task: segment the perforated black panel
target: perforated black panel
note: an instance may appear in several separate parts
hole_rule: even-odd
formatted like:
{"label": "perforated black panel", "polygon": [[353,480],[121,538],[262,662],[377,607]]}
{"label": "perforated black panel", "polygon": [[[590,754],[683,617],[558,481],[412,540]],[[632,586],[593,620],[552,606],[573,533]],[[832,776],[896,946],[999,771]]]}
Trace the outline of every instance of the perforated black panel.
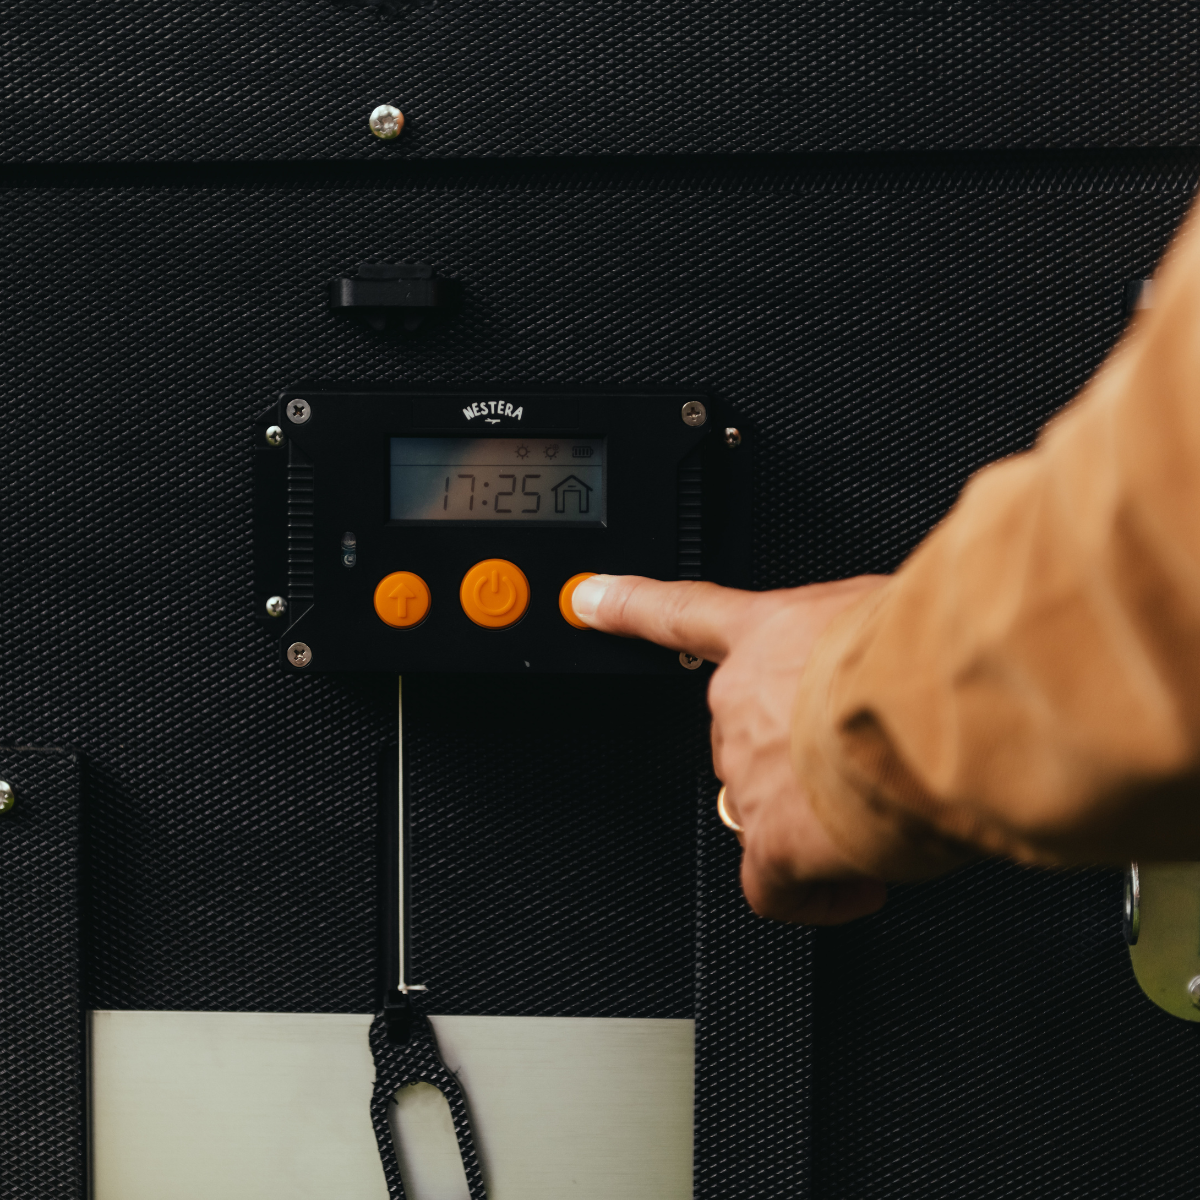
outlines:
{"label": "perforated black panel", "polygon": [[[1200,142],[1200,95],[1198,89],[1200,14],[1183,0],[1142,0],[1120,6],[1077,0],[828,0],[715,2],[711,0],[553,0],[483,4],[462,0],[335,4],[330,0],[220,0],[156,8],[131,0],[60,0],[52,4],[7,4],[4,14],[6,84],[0,155],[6,161],[153,161],[435,157],[1053,147],[1188,146]],[[368,129],[367,116],[382,101],[404,109],[408,124],[395,142],[379,142]]]}
{"label": "perforated black panel", "polygon": [[695,1165],[695,1193],[699,1200],[745,1200],[767,1196],[799,1200],[810,1195],[811,1113],[821,1099],[813,1094],[811,1062],[813,1040],[812,997],[814,966],[811,930],[757,919],[741,896],[739,881],[740,850],[736,840],[716,817],[714,801],[718,782],[706,772],[699,785],[700,884],[697,922]]}
{"label": "perforated black panel", "polygon": [[22,1200],[32,1196],[82,1200],[85,1194],[84,1105],[86,1088],[80,947],[81,794],[78,756],[68,751],[0,747],[0,777],[11,787],[15,806],[0,815],[0,1114],[0,1198]]}
{"label": "perforated black panel", "polygon": [[705,763],[703,681],[680,669],[680,678],[415,676],[405,679],[405,743],[411,840],[409,981],[429,987],[422,1004],[432,1013],[685,1017],[693,1015],[695,890],[694,809],[696,771]]}
{"label": "perforated black panel", "polygon": [[886,910],[868,921],[817,935],[818,981],[814,1130],[816,1196],[877,1198],[916,1194],[933,1198],[1059,1196],[1175,1198],[1192,1194],[1198,1155],[1189,1131],[1197,1116],[1193,1084],[1200,1062],[1200,1030],[1153,1007],[1134,981],[1120,927],[1120,875],[1105,872],[1056,875],[991,864],[978,866],[931,884],[895,888]]}
{"label": "perforated black panel", "polygon": [[[291,379],[426,383],[662,385],[711,389],[743,413],[757,435],[756,580],[764,587],[894,566],[946,508],[974,466],[1027,444],[1042,420],[1077,390],[1121,330],[1124,281],[1147,275],[1186,206],[1198,174],[1193,160],[1154,156],[1048,162],[974,159],[792,164],[409,167],[403,176],[283,171],[273,180],[224,170],[128,177],[27,172],[1,195],[0,559],[6,564],[0,728],[6,740],[82,745],[93,763],[91,1002],[98,1007],[371,1011],[376,1004],[376,759],[396,735],[394,679],[281,676],[250,613],[249,426],[277,388]],[[705,723],[681,679],[563,696],[549,679],[456,697],[442,681],[408,682],[415,856],[414,963],[447,1000],[432,1010],[684,1015],[697,979],[699,1192],[712,1200],[803,1195],[810,1144],[818,1195],[881,1194],[940,1177],[939,1145],[962,1157],[957,1111],[939,1107],[927,1155],[901,1163],[871,1119],[854,1117],[877,1045],[829,1015],[811,1024],[812,973],[837,972],[799,933],[756,923],[737,900],[732,845],[712,840],[711,783],[703,791],[698,958],[686,932],[696,863],[692,812]],[[377,334],[325,311],[324,283],[341,269],[369,259],[424,259],[464,282],[465,306],[452,322],[414,338]],[[1012,1012],[1042,1006],[1066,1014],[1095,977],[1115,917],[1108,894],[1094,889],[1076,906],[1078,954],[1057,973],[1028,972],[1023,938],[992,944]],[[1011,1084],[971,1093],[1003,1128],[1020,1096],[1041,1089],[1083,1113],[1103,1071],[1064,1052],[1016,1055],[998,1037],[961,1050],[982,1080],[1011,1069]],[[902,954],[881,955],[879,988],[913,992],[912,1016],[957,1029],[944,971],[972,949],[990,902],[968,889],[924,992]],[[812,1048],[839,1079],[840,1134],[805,1132]],[[1026,1176],[1018,1140],[997,1139],[948,1181]],[[1149,1059],[1191,1053],[1142,1000],[1123,992]],[[1186,1166],[1193,1111],[1178,1088],[1156,1136]],[[1117,1087],[1131,1060],[1084,1038]],[[1166,1197],[1181,1174],[1164,1171],[1138,1193]],[[899,948],[921,935],[917,925],[893,929]],[[1105,1159],[1117,1179],[1142,1158]]]}

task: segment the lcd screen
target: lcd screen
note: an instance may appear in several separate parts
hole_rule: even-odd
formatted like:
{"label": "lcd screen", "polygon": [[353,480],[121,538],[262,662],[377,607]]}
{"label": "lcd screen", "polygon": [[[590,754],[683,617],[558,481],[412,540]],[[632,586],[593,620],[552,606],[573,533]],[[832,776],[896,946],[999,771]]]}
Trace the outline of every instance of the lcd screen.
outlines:
{"label": "lcd screen", "polygon": [[390,518],[399,521],[449,521],[499,524],[504,522],[602,525],[605,521],[606,443],[604,438],[474,438],[392,437],[390,449]]}

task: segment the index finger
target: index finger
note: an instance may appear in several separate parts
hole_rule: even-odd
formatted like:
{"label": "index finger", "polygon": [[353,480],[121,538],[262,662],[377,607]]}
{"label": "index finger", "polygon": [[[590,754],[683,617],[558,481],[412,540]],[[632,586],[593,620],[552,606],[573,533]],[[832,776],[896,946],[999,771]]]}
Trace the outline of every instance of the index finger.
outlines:
{"label": "index finger", "polygon": [[754,594],[699,581],[665,582],[637,576],[594,575],[578,584],[571,601],[576,615],[592,628],[622,636],[642,638],[672,649],[688,652],[719,664],[729,652],[731,638]]}

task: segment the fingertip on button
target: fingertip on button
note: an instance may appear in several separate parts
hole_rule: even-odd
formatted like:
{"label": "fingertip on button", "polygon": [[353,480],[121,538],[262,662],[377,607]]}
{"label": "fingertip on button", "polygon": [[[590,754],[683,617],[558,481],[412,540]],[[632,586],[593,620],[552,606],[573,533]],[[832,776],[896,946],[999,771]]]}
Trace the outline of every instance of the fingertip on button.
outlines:
{"label": "fingertip on button", "polygon": [[573,599],[576,588],[585,580],[595,576],[596,572],[581,572],[568,579],[560,591],[559,598],[559,606],[561,614],[568,623],[578,629],[590,629],[589,625],[578,617],[573,608]]}

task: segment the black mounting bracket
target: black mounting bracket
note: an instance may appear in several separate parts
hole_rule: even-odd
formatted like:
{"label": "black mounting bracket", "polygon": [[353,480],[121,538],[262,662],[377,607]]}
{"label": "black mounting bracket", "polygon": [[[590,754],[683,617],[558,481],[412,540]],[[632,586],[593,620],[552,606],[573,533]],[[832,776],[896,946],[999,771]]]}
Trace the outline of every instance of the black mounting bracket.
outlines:
{"label": "black mounting bracket", "polygon": [[423,263],[386,264],[362,263],[352,272],[338,276],[330,283],[330,308],[357,310],[371,328],[383,330],[391,317],[398,317],[404,330],[416,330],[430,314],[454,309],[460,300],[461,288],[458,281],[439,277],[430,265]]}

